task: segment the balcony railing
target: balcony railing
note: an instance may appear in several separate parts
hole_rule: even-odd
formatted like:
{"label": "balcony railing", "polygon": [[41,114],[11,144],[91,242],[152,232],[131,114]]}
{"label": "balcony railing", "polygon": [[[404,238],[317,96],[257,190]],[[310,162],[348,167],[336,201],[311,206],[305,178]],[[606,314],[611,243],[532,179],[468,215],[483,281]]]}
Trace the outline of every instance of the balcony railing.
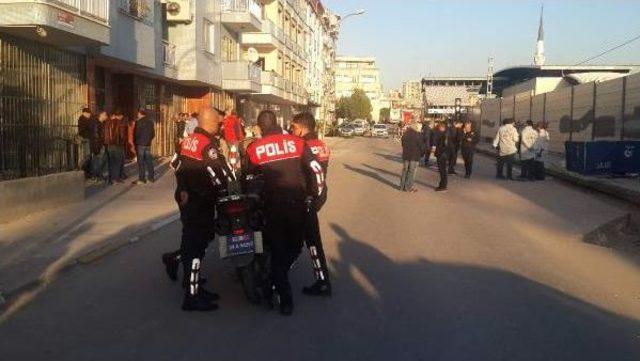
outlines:
{"label": "balcony railing", "polygon": [[249,80],[253,82],[260,83],[262,70],[258,65],[251,63],[247,61],[233,61],[229,62],[225,62],[223,65],[223,78],[231,80]]}
{"label": "balcony railing", "polygon": [[109,15],[109,1],[103,0],[49,0],[50,2],[59,4],[66,8],[69,8],[69,10],[74,10],[82,15],[89,16],[103,21],[108,23]]}
{"label": "balcony railing", "polygon": [[175,67],[176,63],[175,52],[176,54],[176,46],[165,41],[163,41],[163,52],[164,64],[171,67]]}
{"label": "balcony railing", "polygon": [[221,0],[221,8],[223,12],[249,12],[258,19],[262,19],[262,10],[259,4],[254,0]]}
{"label": "balcony railing", "polygon": [[148,19],[151,13],[151,8],[148,3],[148,0],[119,0],[119,7],[120,11],[135,18],[140,19]]}

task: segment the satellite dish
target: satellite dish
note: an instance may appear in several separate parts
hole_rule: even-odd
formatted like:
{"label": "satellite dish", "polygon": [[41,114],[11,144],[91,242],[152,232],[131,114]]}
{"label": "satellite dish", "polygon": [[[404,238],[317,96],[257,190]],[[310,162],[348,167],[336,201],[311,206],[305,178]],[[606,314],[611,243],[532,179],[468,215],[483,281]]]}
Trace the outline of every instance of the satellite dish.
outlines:
{"label": "satellite dish", "polygon": [[246,56],[247,60],[253,63],[257,62],[259,59],[259,53],[256,48],[251,47],[247,50],[247,54]]}

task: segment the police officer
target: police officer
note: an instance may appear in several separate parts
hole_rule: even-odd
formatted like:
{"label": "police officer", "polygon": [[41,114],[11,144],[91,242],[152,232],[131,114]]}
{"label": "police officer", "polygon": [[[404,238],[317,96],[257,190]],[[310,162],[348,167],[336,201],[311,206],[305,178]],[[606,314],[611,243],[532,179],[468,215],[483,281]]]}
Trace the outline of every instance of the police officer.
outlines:
{"label": "police officer", "polygon": [[199,276],[203,257],[208,244],[214,237],[215,204],[218,198],[226,193],[231,173],[227,166],[224,156],[220,153],[218,141],[214,136],[219,130],[221,119],[220,113],[213,109],[206,109],[201,115],[199,122],[193,133],[183,139],[172,163],[176,173],[177,185],[175,195],[180,211],[183,227],[180,251],[163,255],[163,260],[170,278],[175,279],[179,262],[181,261],[184,269],[183,282],[185,289],[185,296],[182,309],[186,311],[210,311],[219,308],[215,301],[219,298],[216,294],[208,291],[202,287]]}
{"label": "police officer", "polygon": [[448,162],[448,174],[457,174],[455,168],[463,136],[462,126],[462,122],[456,118],[453,122],[453,126],[449,126],[449,139],[450,143],[448,149],[449,149]]}
{"label": "police officer", "polygon": [[[321,194],[314,203],[308,205],[307,216],[305,228],[305,242],[310,254],[316,280],[314,284],[308,287],[302,289],[303,294],[314,296],[330,296],[332,291],[331,287],[326,259],[322,244],[317,211],[318,212],[327,200],[327,186],[325,185]],[[317,136],[315,132],[316,124],[314,117],[311,113],[305,112],[293,117],[291,130],[293,134],[304,139],[323,169],[323,176],[326,178],[330,155],[330,151],[327,145],[321,140]]]}
{"label": "police officer", "polygon": [[451,152],[450,135],[445,122],[442,121],[437,124],[436,129],[433,134],[433,145],[435,148],[435,154],[437,161],[438,169],[440,176],[439,186],[434,190],[439,192],[447,190],[448,176],[448,158]]}
{"label": "police officer", "polygon": [[265,221],[264,237],[272,252],[272,264],[271,279],[280,297],[280,314],[291,315],[293,311],[293,299],[288,274],[290,268],[300,253],[305,235],[305,224],[307,213],[306,199],[311,193],[314,201],[324,192],[324,180],[322,167],[316,160],[311,150],[304,140],[293,135],[283,133],[282,129],[278,124],[276,114],[269,110],[260,112],[257,122],[262,137],[249,145],[246,152],[248,159],[245,163],[248,174],[262,174],[264,182],[262,195],[264,203]]}

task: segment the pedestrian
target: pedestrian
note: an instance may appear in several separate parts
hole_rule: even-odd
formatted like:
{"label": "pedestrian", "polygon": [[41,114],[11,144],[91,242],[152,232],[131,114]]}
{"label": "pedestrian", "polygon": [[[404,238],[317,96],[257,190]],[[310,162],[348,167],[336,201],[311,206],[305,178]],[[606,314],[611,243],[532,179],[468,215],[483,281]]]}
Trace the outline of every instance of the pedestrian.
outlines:
{"label": "pedestrian", "polygon": [[130,128],[128,120],[124,116],[123,112],[120,110],[116,110],[115,115],[119,122],[120,134],[123,138],[122,156],[122,160],[120,163],[120,172],[119,176],[120,180],[124,180],[128,178],[125,169],[125,160],[127,158],[129,143],[130,135],[129,137]]}
{"label": "pedestrian", "polygon": [[186,124],[186,118],[185,113],[179,113],[176,119],[175,124],[175,140],[176,148],[177,150],[182,139],[184,139]]}
{"label": "pedestrian", "polygon": [[185,138],[193,133],[195,129],[198,125],[198,113],[195,112],[191,114],[191,117],[188,117],[188,114],[186,114],[186,118],[184,132],[183,137]]}
{"label": "pedestrian", "polygon": [[463,133],[461,145],[461,153],[463,158],[465,169],[465,178],[467,179],[471,178],[473,167],[474,156],[476,144],[479,142],[479,135],[471,121],[465,121],[463,128]]}
{"label": "pedestrian", "polygon": [[137,118],[134,130],[134,142],[136,149],[138,168],[139,172],[138,176],[138,180],[134,181],[133,184],[146,184],[147,180],[153,183],[155,181],[154,166],[150,147],[155,135],[154,122],[148,117],[146,112],[144,109],[140,109],[137,114]]}
{"label": "pedestrian", "polygon": [[498,150],[497,169],[496,178],[501,179],[505,179],[503,172],[504,167],[506,164],[506,180],[513,180],[512,172],[513,162],[515,158],[515,154],[517,153],[517,144],[519,140],[518,132],[514,125],[514,119],[506,119],[503,125],[498,130],[493,142],[493,147]]}
{"label": "pedestrian", "polygon": [[447,128],[447,125],[445,121],[440,121],[437,125],[433,135],[433,142],[432,144],[435,149],[434,154],[436,157],[438,169],[440,177],[439,184],[435,191],[440,192],[447,190],[448,182],[448,157],[450,153],[450,133]]}
{"label": "pedestrian", "polygon": [[234,172],[240,169],[241,165],[239,147],[239,143],[244,139],[240,120],[232,107],[228,107],[226,111],[226,115],[224,119],[223,132],[223,137],[229,145],[230,151],[228,160]]}
{"label": "pedestrian", "polygon": [[457,119],[453,123],[453,127],[449,127],[449,138],[450,142],[449,146],[448,167],[448,173],[453,175],[457,174],[455,168],[457,161],[458,155],[462,140],[463,133],[462,128],[462,122]]}
{"label": "pedestrian", "polygon": [[[318,217],[318,212],[320,211],[327,199],[328,187],[325,185],[321,194],[314,203],[308,204],[307,217],[305,224],[305,243],[308,249],[312,263],[315,278],[315,282],[311,285],[302,289],[303,294],[311,296],[331,296],[332,291],[327,263],[322,242]],[[303,138],[322,167],[325,183],[330,157],[330,149],[323,141],[319,139],[315,131],[316,127],[316,121],[313,115],[308,112],[304,112],[293,117],[292,122],[292,134],[299,137]],[[309,195],[309,199],[315,199],[314,195]]]}
{"label": "pedestrian", "polygon": [[424,153],[424,143],[421,131],[421,124],[413,121],[407,129],[401,138],[403,166],[400,181],[400,190],[406,192],[418,192],[414,185],[416,169],[419,163],[420,159]]}
{"label": "pedestrian", "polygon": [[183,311],[211,311],[218,308],[219,295],[202,287],[203,281],[199,275],[206,249],[215,235],[214,229],[217,199],[227,194],[227,189],[230,179],[222,174],[230,174],[224,157],[218,150],[218,143],[214,136],[218,131],[223,118],[215,109],[206,109],[200,117],[199,124],[191,135],[184,139],[171,164],[175,171],[177,184],[174,196],[180,211],[180,217],[183,225],[180,251],[163,254],[162,259],[170,279],[176,280],[179,263],[183,264],[183,276],[184,300],[182,306]]}
{"label": "pedestrian", "polygon": [[546,176],[545,173],[545,166],[546,156],[548,152],[550,140],[549,134],[547,130],[547,126],[545,122],[539,122],[537,125],[538,136],[534,145],[535,157],[533,164],[533,178],[536,180],[544,180]]}
{"label": "pedestrian", "polygon": [[77,123],[78,131],[78,135],[81,139],[81,146],[82,162],[79,164],[81,169],[85,172],[85,178],[92,178],[93,174],[91,159],[92,153],[90,149],[90,141],[92,134],[91,123],[92,114],[90,108],[82,108],[81,114],[78,118]]}
{"label": "pedestrian", "polygon": [[105,180],[104,172],[107,164],[107,155],[105,150],[104,137],[104,124],[108,118],[108,113],[104,110],[99,113],[97,118],[92,117],[90,121],[91,136],[90,141],[90,145],[92,156],[92,177],[96,183]]}
{"label": "pedestrian", "polygon": [[521,173],[519,177],[520,180],[533,180],[533,169],[536,153],[534,146],[538,137],[538,132],[533,127],[533,122],[527,119],[526,124],[521,134],[520,149]]}
{"label": "pedestrian", "polygon": [[283,315],[291,315],[294,307],[288,272],[299,255],[305,236],[305,225],[307,217],[307,200],[310,195],[314,204],[322,193],[325,185],[322,167],[314,157],[311,150],[304,140],[293,135],[285,134],[279,124],[275,113],[266,109],[258,115],[257,123],[263,137],[248,145],[246,167],[248,175],[263,174],[264,180],[262,195],[265,219],[264,237],[272,252],[272,266],[271,279],[280,299],[279,311]]}
{"label": "pedestrian", "polygon": [[104,139],[108,160],[108,180],[109,184],[122,183],[122,170],[124,162],[124,148],[126,140],[126,135],[122,126],[121,121],[117,114],[113,114],[104,122]]}
{"label": "pedestrian", "polygon": [[424,151],[425,151],[424,156],[424,166],[429,168],[429,162],[431,154],[432,134],[432,130],[427,121],[425,121],[422,126],[422,136]]}

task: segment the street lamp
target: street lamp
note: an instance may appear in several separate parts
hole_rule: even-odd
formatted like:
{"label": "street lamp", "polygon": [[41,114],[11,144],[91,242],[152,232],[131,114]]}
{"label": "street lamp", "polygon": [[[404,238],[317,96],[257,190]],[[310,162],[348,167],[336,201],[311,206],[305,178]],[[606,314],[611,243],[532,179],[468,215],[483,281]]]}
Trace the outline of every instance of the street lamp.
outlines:
{"label": "street lamp", "polygon": [[[353,12],[348,14],[344,16],[337,16],[338,21],[337,22],[334,29],[331,29],[337,33],[337,29],[343,21],[350,17],[355,16],[357,16],[365,14],[365,10],[363,9],[358,9]],[[324,137],[326,133],[326,127],[327,119],[324,119],[322,129],[322,137]],[[334,110],[335,108],[335,103],[334,104]],[[334,100],[335,101],[335,97]]]}

